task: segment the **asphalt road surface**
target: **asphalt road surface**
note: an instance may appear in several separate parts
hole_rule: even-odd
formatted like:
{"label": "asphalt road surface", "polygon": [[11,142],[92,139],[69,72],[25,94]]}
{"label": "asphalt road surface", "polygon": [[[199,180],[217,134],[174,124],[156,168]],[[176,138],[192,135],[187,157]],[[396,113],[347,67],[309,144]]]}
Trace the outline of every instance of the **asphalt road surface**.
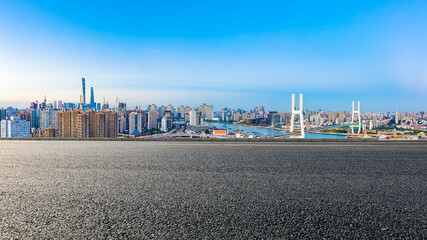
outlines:
{"label": "asphalt road surface", "polygon": [[86,142],[64,141],[0,141],[0,239],[139,239],[143,238],[156,239],[171,238],[188,239],[321,238],[367,239],[394,238],[427,239],[427,144],[417,143],[208,143],[186,142]]}

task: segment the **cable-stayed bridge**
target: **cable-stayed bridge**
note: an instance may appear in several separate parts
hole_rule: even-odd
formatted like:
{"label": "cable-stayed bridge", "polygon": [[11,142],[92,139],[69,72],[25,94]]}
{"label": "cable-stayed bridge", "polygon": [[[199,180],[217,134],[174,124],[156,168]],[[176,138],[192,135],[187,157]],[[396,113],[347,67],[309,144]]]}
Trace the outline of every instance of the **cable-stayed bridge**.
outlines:
{"label": "cable-stayed bridge", "polygon": [[[296,108],[295,103],[295,94],[292,94],[291,124],[289,132],[287,133],[276,135],[265,137],[268,138],[284,138],[292,136],[300,135],[299,138],[305,138],[305,131],[303,111],[303,95],[304,94],[300,93],[300,97],[299,108]],[[361,117],[360,105],[360,101],[358,101],[358,108],[356,111],[354,101],[352,103],[352,118],[351,123],[345,123],[339,126],[351,126],[352,133],[354,134],[354,128],[357,127],[358,129],[358,134],[360,134],[362,126]],[[315,128],[308,129],[307,132],[310,133],[338,127],[333,125],[331,126],[327,126]],[[296,116],[299,116],[300,122],[300,132],[294,132],[294,124]],[[354,125],[354,116],[357,115],[358,125]]]}

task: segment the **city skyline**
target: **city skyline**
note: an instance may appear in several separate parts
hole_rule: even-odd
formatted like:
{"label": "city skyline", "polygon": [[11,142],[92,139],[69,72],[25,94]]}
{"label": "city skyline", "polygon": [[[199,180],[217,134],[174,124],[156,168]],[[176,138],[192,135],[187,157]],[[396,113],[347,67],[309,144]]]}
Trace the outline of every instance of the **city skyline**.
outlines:
{"label": "city skyline", "polygon": [[45,93],[50,101],[79,102],[80,85],[78,79],[86,78],[95,89],[95,102],[101,102],[104,95],[110,103],[117,97],[128,98],[128,106],[156,104],[197,106],[205,102],[214,105],[216,110],[226,107],[249,109],[263,104],[267,109],[289,112],[290,93],[304,92],[306,106],[313,110],[351,110],[351,100],[361,100],[363,112],[417,112],[427,109],[427,71],[424,66],[427,61],[426,34],[423,30],[427,20],[424,14],[427,10],[427,3],[420,1],[377,1],[367,6],[363,3],[334,1],[305,4],[271,2],[267,4],[217,2],[213,4],[203,3],[140,3],[133,6],[94,2],[84,5],[79,1],[64,5],[52,1],[12,2],[0,2],[0,63],[3,67],[0,71],[0,107],[27,107],[30,101],[42,100]]}
{"label": "city skyline", "polygon": [[[17,102],[17,105],[13,105],[14,102],[6,102],[10,105],[4,106],[0,105],[0,109],[5,109],[8,107],[19,109],[29,109],[29,106],[34,103],[46,104],[48,103],[56,105],[58,102],[71,104],[75,104],[75,109],[83,109],[83,106],[87,106],[88,108],[93,109],[96,107],[96,104],[101,104],[102,107],[104,99],[111,109],[117,108],[117,104],[125,98],[118,98],[118,95],[116,95],[114,100],[113,97],[108,98],[102,97],[103,99],[99,101],[95,101],[94,94],[94,87],[90,85],[90,103],[86,102],[87,97],[86,94],[86,79],[81,77],[80,90],[81,92],[79,96],[77,101],[71,101],[59,99],[51,99],[47,101],[45,93],[43,99],[44,100],[33,99],[28,102],[24,101]],[[152,104],[160,106],[166,106],[170,105],[174,107],[183,106],[190,107],[194,109],[202,103],[191,105],[193,104],[174,104],[170,103],[159,104],[152,102],[148,102],[144,104],[136,104],[130,105],[125,101],[122,102],[128,106],[126,108],[130,110],[140,108],[144,109],[144,107],[149,108]],[[261,104],[250,106],[246,108],[239,106],[235,106],[235,104],[229,104],[222,106],[218,106],[213,110],[218,111],[226,108],[233,109],[252,110],[250,109],[261,107],[265,107],[266,111],[277,111],[278,109],[273,109],[268,106]],[[304,106],[304,110],[317,111],[327,112],[331,111],[338,112],[338,111],[351,112],[352,111],[351,106],[347,106],[347,108],[341,109],[337,108],[333,109],[325,109],[317,108],[313,106],[313,102],[309,100],[308,103],[310,104]],[[284,112],[289,112],[290,114],[292,108],[286,107],[282,111],[279,107],[279,111]],[[391,113],[400,111],[363,111],[361,112],[387,112]],[[418,111],[406,111],[409,112],[419,112],[424,110]],[[291,103],[291,101],[284,101],[287,102]],[[290,95],[291,93],[287,94]]]}

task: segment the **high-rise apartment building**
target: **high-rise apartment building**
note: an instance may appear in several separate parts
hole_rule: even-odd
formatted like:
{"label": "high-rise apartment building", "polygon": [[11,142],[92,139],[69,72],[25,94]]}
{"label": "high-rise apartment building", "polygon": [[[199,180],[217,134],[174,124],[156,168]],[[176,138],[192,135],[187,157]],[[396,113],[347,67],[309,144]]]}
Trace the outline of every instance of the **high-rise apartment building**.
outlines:
{"label": "high-rise apartment building", "polygon": [[205,115],[206,113],[205,119],[210,120],[212,120],[214,116],[213,115],[213,105],[206,105],[205,108]]}
{"label": "high-rise apartment building", "polygon": [[77,137],[78,129],[79,125],[78,127],[77,115],[81,112],[75,111],[71,111],[70,122],[70,129],[71,137],[75,138]]}
{"label": "high-rise apartment building", "polygon": [[135,112],[131,112],[129,115],[129,134],[133,134],[134,132],[137,128],[137,113]]}
{"label": "high-rise apartment building", "polygon": [[269,118],[271,118],[269,124],[270,122],[271,126],[275,126],[280,125],[280,115],[277,111],[273,111],[275,112],[271,113],[271,117]]}
{"label": "high-rise apartment building", "polygon": [[93,137],[102,138],[106,137],[105,130],[105,112],[101,111],[102,112],[91,112],[91,117],[90,122],[91,120],[90,126],[90,130],[91,134],[90,137]]}
{"label": "high-rise apartment building", "polygon": [[185,110],[184,106],[181,105],[178,109],[177,112],[178,110],[178,117],[181,119],[183,119],[185,115]]}
{"label": "high-rise apartment building", "polygon": [[105,132],[105,137],[110,138],[117,138],[118,136],[118,131],[117,125],[118,121],[118,117],[117,113],[109,111],[108,111],[104,114],[106,114],[105,121],[105,127],[106,125]]}
{"label": "high-rise apartment building", "polygon": [[42,132],[45,128],[52,127],[57,128],[58,126],[58,119],[57,121],[58,114],[58,110],[41,110],[39,116],[39,127]]}
{"label": "high-rise apartment building", "polygon": [[270,126],[275,126],[279,124],[280,124],[280,116],[278,112],[276,111],[269,111],[269,113],[267,115],[267,124],[272,125]]}
{"label": "high-rise apartment building", "polygon": [[1,137],[6,138],[26,138],[30,137],[30,122],[25,120],[21,120],[20,118],[16,116],[12,116],[9,120],[2,120],[1,123]]}
{"label": "high-rise apartment building", "polygon": [[118,117],[117,113],[109,111],[103,111],[97,112],[91,111],[87,112],[79,111],[66,111],[58,113],[58,137],[85,138],[105,138],[103,137],[116,138],[118,135]]}
{"label": "high-rise apartment building", "polygon": [[168,119],[167,117],[163,117],[161,121],[161,131],[166,132],[168,132],[168,126],[167,121],[168,123],[167,119]]}
{"label": "high-rise apartment building", "polygon": [[[60,111],[62,112],[58,112],[58,118],[57,116],[58,126],[58,137],[70,137],[70,129],[69,131],[70,125],[69,120],[70,112],[68,111]],[[67,128],[68,126],[68,130]]]}
{"label": "high-rise apartment building", "polygon": [[[140,114],[141,120],[141,122],[140,120],[138,124],[138,128],[140,127],[141,129],[141,133],[143,129],[147,128],[148,120],[148,116],[146,112],[144,111],[140,111],[141,115]],[[139,123],[141,124],[139,127]]]}
{"label": "high-rise apartment building", "polygon": [[344,120],[345,114],[344,116],[344,111],[339,111],[338,114],[339,119],[341,123],[343,123],[345,119]]}
{"label": "high-rise apartment building", "polygon": [[75,137],[77,136],[76,119],[77,111],[72,110],[74,111],[70,111],[58,112],[58,118],[57,116],[58,124],[58,137],[68,138]]}
{"label": "high-rise apartment building", "polygon": [[39,110],[31,109],[30,111],[30,115],[31,117],[30,118],[31,128],[35,130],[39,128],[39,122],[40,116],[39,116],[40,111]]}
{"label": "high-rise apartment building", "polygon": [[[142,113],[138,112],[131,112],[129,115],[129,134],[134,134],[134,133],[138,134],[141,133],[142,129]],[[137,132],[134,131],[136,130]]]}
{"label": "high-rise apartment building", "polygon": [[76,114],[76,137],[79,138],[89,138],[90,136],[90,131],[89,126],[90,128],[90,122],[89,117],[90,115],[86,112],[81,112],[83,113]]}
{"label": "high-rise apartment building", "polygon": [[240,112],[236,111],[237,112],[233,112],[232,117],[233,117],[233,121],[237,122],[240,121],[241,116]]}
{"label": "high-rise apartment building", "polygon": [[148,125],[147,127],[149,130],[154,129],[158,129],[158,114],[156,110],[150,110],[148,113]]}
{"label": "high-rise apartment building", "polygon": [[195,110],[191,110],[189,113],[189,124],[190,126],[194,126],[198,125],[197,118],[197,112]]}
{"label": "high-rise apartment building", "polygon": [[166,109],[166,107],[165,106],[161,106],[158,111],[158,114],[159,118],[163,117],[165,113]]}
{"label": "high-rise apartment building", "polygon": [[7,119],[6,118],[6,109],[0,109],[0,121],[3,120]]}
{"label": "high-rise apartment building", "polygon": [[328,119],[330,122],[334,122],[334,115],[332,111],[329,111],[328,114]]}
{"label": "high-rise apartment building", "polygon": [[43,133],[43,137],[50,138],[58,137],[57,136],[57,129],[56,129],[52,127],[48,127],[50,128],[45,128],[42,133]]}
{"label": "high-rise apartment building", "polygon": [[137,128],[138,132],[140,132],[141,134],[144,125],[145,123],[145,116],[141,113],[143,112],[138,112],[137,117]]}
{"label": "high-rise apartment building", "polygon": [[203,105],[199,106],[198,111],[200,114],[202,119],[211,120],[212,120],[213,116],[213,106],[211,105],[207,105],[205,102]]}
{"label": "high-rise apartment building", "polygon": [[121,116],[119,117],[118,118],[118,133],[123,133],[121,134],[125,133],[126,129],[126,118],[125,116]]}

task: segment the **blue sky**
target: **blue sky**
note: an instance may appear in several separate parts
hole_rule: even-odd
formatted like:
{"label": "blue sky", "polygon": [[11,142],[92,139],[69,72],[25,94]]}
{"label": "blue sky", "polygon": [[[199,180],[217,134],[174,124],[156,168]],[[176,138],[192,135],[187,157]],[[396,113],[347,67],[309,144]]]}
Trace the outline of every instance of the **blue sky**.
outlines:
{"label": "blue sky", "polygon": [[427,109],[427,1],[170,1],[0,1],[0,106],[15,105],[19,107],[26,107],[29,101],[41,100],[46,92],[48,100],[79,101],[81,77],[86,77],[88,87],[93,86],[95,90],[95,100],[101,102],[103,96],[112,103],[117,95],[122,99],[129,98],[128,105],[168,104],[196,106],[205,102],[213,105],[216,110],[226,106],[249,109],[256,105],[265,105],[269,110],[289,111],[292,92],[304,92],[304,104],[310,109],[337,110],[351,110],[351,100],[362,101],[362,111],[418,111]]}

